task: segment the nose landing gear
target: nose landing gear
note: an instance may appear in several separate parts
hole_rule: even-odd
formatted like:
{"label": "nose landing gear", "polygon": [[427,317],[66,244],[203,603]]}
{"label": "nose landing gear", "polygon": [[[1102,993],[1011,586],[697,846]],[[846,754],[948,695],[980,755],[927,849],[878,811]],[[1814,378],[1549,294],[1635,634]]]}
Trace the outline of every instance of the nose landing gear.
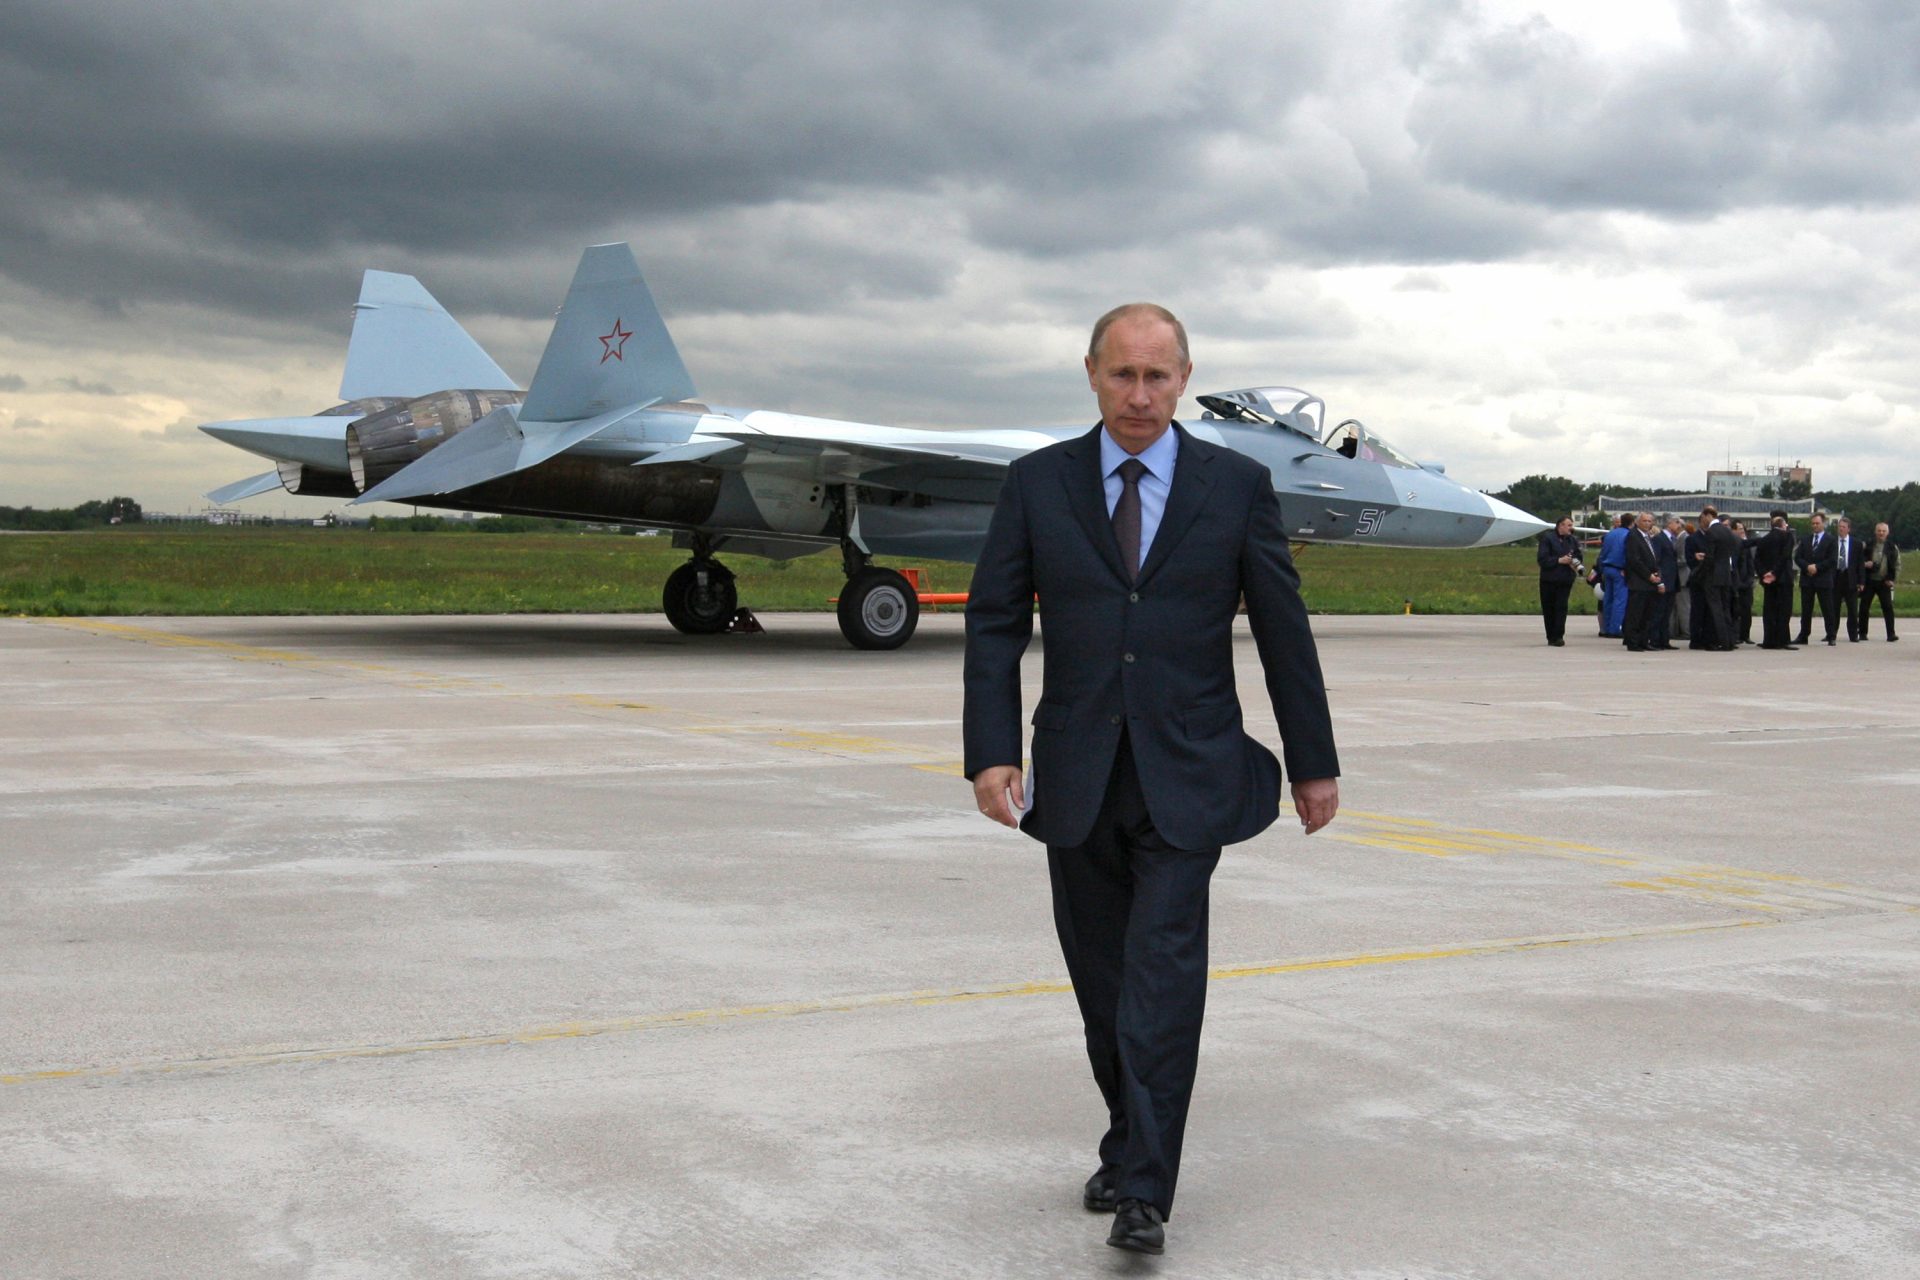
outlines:
{"label": "nose landing gear", "polygon": [[685,635],[714,635],[726,631],[738,609],[738,596],[733,573],[709,556],[696,555],[694,559],[672,572],[667,579],[663,591],[663,610],[670,624]]}

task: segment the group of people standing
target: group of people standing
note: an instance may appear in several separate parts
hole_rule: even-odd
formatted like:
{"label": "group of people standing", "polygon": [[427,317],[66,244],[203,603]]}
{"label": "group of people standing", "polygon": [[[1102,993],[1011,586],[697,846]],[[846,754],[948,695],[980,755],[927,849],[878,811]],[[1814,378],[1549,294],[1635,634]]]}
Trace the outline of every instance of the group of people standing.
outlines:
{"label": "group of people standing", "polygon": [[[1548,644],[1563,646],[1569,594],[1578,580],[1601,588],[1600,636],[1620,639],[1630,652],[1672,650],[1675,638],[1688,640],[1688,648],[1727,651],[1751,642],[1755,586],[1761,588],[1762,649],[1792,649],[1809,644],[1816,607],[1823,623],[1825,644],[1835,645],[1843,612],[1849,641],[1867,641],[1873,605],[1879,603],[1887,641],[1896,641],[1893,593],[1899,570],[1899,552],[1885,523],[1876,524],[1872,537],[1854,537],[1849,519],[1842,516],[1830,532],[1823,514],[1814,514],[1808,536],[1797,539],[1783,511],[1770,512],[1769,529],[1758,533],[1707,505],[1692,527],[1679,516],[1667,516],[1663,528],[1651,512],[1623,513],[1601,541],[1597,567],[1588,571],[1570,517],[1539,536],[1540,600]],[[1798,636],[1790,640],[1795,583],[1801,602]]]}

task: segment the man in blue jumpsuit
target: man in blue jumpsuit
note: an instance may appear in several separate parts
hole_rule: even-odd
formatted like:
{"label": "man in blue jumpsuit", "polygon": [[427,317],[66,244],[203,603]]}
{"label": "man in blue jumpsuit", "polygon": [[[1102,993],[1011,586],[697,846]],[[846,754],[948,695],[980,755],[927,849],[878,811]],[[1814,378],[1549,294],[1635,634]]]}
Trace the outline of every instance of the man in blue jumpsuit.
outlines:
{"label": "man in blue jumpsuit", "polygon": [[1621,638],[1628,597],[1625,578],[1627,541],[1630,535],[1629,527],[1631,516],[1624,514],[1619,517],[1617,525],[1603,536],[1598,564],[1604,589],[1600,618],[1600,636],[1607,638]]}

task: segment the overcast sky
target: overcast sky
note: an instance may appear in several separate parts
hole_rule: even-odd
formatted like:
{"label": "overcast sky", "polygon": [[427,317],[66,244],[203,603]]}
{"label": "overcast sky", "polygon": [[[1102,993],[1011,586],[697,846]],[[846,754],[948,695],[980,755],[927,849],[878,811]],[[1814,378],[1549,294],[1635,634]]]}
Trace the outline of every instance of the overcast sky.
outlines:
{"label": "overcast sky", "polygon": [[[1805,459],[1823,490],[1920,479],[1920,10],[1909,0],[1227,0],[1220,3],[645,3],[407,3],[179,0],[164,7],[83,0],[11,0],[0,8],[0,504],[58,506],[121,492],[168,511],[266,465],[194,430],[201,421],[314,412],[335,402],[351,306],[363,267],[415,274],[524,383],[584,245],[630,240],[704,398],[907,426],[981,426],[1092,421],[1079,355],[1092,318],[1114,302],[1149,297],[1180,311],[1194,336],[1194,391],[1296,384],[1466,483],[1493,490],[1531,472],[1694,487],[1709,466]],[[339,504],[270,495],[255,506],[314,513]]]}

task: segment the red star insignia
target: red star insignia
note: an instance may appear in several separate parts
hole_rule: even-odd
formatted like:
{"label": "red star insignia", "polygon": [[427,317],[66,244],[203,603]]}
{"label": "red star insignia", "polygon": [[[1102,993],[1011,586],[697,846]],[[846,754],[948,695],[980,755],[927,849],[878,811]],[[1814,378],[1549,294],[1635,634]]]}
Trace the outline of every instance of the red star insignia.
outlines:
{"label": "red star insignia", "polygon": [[632,336],[632,332],[624,330],[621,326],[621,319],[617,318],[610,334],[598,337],[604,348],[600,363],[604,363],[609,358],[624,360],[622,352],[625,341]]}

